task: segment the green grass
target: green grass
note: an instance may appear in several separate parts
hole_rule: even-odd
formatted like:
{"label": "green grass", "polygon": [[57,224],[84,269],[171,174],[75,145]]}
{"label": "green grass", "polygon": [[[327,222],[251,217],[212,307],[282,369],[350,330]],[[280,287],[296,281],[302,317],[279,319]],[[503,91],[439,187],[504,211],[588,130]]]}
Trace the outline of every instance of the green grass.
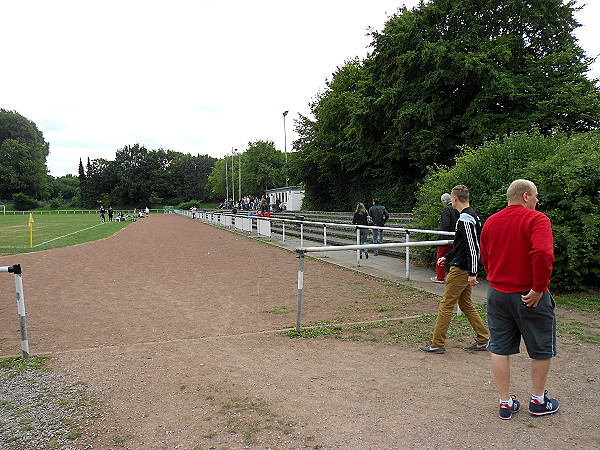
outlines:
{"label": "green grass", "polygon": [[42,368],[47,357],[39,356],[35,356],[28,358],[24,359],[20,357],[15,357],[0,359],[0,368],[5,369],[9,369],[17,373],[21,373],[29,370],[38,369]]}
{"label": "green grass", "polygon": [[594,312],[600,311],[600,294],[594,293],[581,293],[577,294],[559,294],[554,296],[557,305],[565,307],[570,307],[579,309],[583,311]]}
{"label": "green grass", "polygon": [[108,237],[132,222],[107,222],[101,225],[99,215],[95,214],[33,214],[33,248],[30,248],[29,215],[12,215],[0,216],[0,254],[15,254],[68,246],[93,241]]}

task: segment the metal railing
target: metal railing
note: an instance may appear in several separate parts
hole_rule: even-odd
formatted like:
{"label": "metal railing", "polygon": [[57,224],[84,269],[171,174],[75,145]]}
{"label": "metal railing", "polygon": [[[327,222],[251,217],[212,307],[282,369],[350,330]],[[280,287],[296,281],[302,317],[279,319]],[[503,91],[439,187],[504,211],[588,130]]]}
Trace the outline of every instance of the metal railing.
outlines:
{"label": "metal railing", "polygon": [[[42,214],[40,215],[49,214],[99,214],[99,210],[42,210],[20,211],[12,211],[4,209],[2,215],[15,215]],[[150,213],[165,213],[168,212],[164,209],[150,209]],[[114,209],[115,212],[119,211],[123,211],[125,213],[133,213],[134,209]]]}
{"label": "metal railing", "polygon": [[[288,231],[293,230],[294,234],[300,238],[300,248],[304,248],[304,241],[307,233],[304,227],[309,226],[316,228],[322,227],[322,238],[323,246],[315,247],[307,247],[314,251],[323,252],[345,250],[355,250],[357,266],[361,266],[360,251],[368,249],[388,249],[404,247],[405,265],[405,278],[410,281],[410,246],[421,246],[420,242],[443,242],[441,241],[427,241],[411,240],[411,237],[416,235],[431,234],[442,236],[454,237],[454,232],[448,232],[436,230],[416,229],[402,227],[372,226],[365,226],[350,224],[289,219],[242,214],[234,214],[222,212],[175,210],[176,213],[214,225],[241,231],[250,235],[255,232],[257,236],[273,237],[273,224],[280,226],[280,234],[282,242],[286,243],[286,225]],[[382,230],[387,233],[387,240],[401,239],[401,242],[393,242],[385,244],[370,244],[360,245],[360,229],[375,230]],[[354,241],[354,233],[350,240],[348,230],[355,233],[357,245],[328,245],[332,235],[332,229],[341,230],[346,230],[347,237],[340,239]],[[321,233],[311,233],[312,238]],[[449,245],[447,244],[425,244],[429,245]]]}

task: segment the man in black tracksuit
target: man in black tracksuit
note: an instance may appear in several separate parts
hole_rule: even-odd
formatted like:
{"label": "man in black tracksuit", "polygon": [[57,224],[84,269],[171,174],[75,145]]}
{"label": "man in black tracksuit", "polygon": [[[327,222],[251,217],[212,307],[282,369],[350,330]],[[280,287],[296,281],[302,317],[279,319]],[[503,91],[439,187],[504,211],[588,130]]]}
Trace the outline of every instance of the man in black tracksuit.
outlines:
{"label": "man in black tracksuit", "polygon": [[472,302],[472,287],[479,283],[476,278],[478,268],[479,250],[479,238],[481,231],[481,223],[475,211],[470,207],[469,198],[469,192],[466,186],[459,185],[454,187],[451,193],[453,206],[460,214],[456,225],[455,236],[452,250],[444,257],[440,258],[437,263],[442,266],[447,265],[451,268],[446,278],[446,284],[444,294],[439,306],[439,310],[432,341],[429,345],[419,346],[420,350],[431,353],[444,353],[447,333],[454,309],[457,303],[466,316],[476,333],[476,342],[462,349],[467,350],[486,350],[489,337],[487,329]]}

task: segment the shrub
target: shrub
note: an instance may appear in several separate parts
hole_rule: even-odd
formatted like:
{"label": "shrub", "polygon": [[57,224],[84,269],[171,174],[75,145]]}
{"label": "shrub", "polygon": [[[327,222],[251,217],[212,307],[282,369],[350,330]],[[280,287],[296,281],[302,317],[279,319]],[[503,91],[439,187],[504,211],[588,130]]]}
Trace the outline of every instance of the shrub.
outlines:
{"label": "shrub", "polygon": [[23,193],[15,193],[12,197],[14,204],[15,209],[19,211],[26,211],[38,208],[39,204],[37,200]]}
{"label": "shrub", "polygon": [[[455,166],[432,168],[420,187],[414,212],[418,228],[437,229],[441,212],[440,195],[451,190],[454,185],[465,184],[471,192],[471,203],[483,221],[506,205],[505,193],[509,183],[518,178],[528,178],[536,184],[540,193],[540,202],[537,209],[548,215],[552,222],[555,244],[555,265],[552,279],[553,289],[563,292],[588,289],[598,289],[598,281],[600,274],[599,234],[600,152],[600,131],[572,135],[558,134],[551,137],[545,137],[536,132],[516,134],[489,142],[476,149],[465,148],[462,155],[457,158]],[[420,254],[433,263],[435,248],[425,248]]]}
{"label": "shrub", "polygon": [[183,202],[179,203],[176,208],[184,210],[192,208],[192,207],[201,208],[201,200],[189,200],[191,201]]}
{"label": "shrub", "polygon": [[562,292],[568,292],[599,288],[600,272],[600,183],[600,133],[594,132],[587,134],[574,136],[563,144],[556,154],[548,155],[547,159],[533,162],[528,169],[539,190],[540,202],[537,209],[548,215],[552,222],[554,239],[555,267],[552,278],[553,288]]}

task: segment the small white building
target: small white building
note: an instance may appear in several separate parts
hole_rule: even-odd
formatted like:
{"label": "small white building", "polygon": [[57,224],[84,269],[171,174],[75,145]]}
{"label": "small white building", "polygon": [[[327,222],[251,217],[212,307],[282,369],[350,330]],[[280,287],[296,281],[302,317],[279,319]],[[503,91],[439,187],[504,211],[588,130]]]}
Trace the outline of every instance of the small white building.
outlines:
{"label": "small white building", "polygon": [[285,209],[289,211],[297,211],[301,210],[305,191],[301,187],[293,186],[279,188],[266,190],[266,194],[269,198],[271,204],[282,203],[285,205]]}

